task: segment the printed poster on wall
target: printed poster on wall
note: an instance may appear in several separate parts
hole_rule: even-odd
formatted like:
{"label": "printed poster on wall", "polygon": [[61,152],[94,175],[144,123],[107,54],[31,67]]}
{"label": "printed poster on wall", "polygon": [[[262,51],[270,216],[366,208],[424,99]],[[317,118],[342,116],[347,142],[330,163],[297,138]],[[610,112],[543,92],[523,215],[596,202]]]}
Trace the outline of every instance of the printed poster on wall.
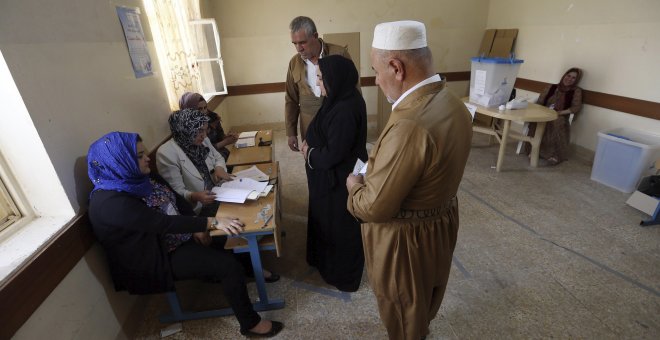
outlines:
{"label": "printed poster on wall", "polygon": [[139,8],[134,8],[120,7],[116,7],[118,16],[122,26],[128,48],[129,54],[136,78],[141,78],[147,76],[152,75],[152,62],[147,47],[139,15]]}

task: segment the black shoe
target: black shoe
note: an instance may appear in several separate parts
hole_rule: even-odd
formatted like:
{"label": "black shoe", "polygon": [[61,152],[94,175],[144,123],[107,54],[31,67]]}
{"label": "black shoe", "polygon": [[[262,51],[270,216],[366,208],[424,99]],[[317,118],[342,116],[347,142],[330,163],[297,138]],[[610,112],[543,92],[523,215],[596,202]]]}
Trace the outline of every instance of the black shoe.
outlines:
{"label": "black shoe", "polygon": [[273,272],[270,273],[272,274],[268,277],[264,277],[266,283],[273,283],[279,281],[280,277],[280,275]]}
{"label": "black shoe", "polygon": [[276,335],[282,330],[284,326],[283,323],[276,321],[271,321],[272,325],[270,331],[266,333],[257,333],[247,330],[242,330],[240,331],[242,335],[247,337],[250,338],[268,338],[272,337]]}

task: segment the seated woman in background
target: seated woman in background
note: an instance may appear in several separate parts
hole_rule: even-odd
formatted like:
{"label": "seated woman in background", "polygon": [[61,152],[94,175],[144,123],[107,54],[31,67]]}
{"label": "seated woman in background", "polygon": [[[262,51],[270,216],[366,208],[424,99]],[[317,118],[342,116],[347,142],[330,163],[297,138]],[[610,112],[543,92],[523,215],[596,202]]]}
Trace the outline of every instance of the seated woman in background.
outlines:
{"label": "seated woman in background", "polygon": [[180,109],[182,110],[187,108],[194,109],[198,109],[209,117],[209,126],[208,137],[211,142],[224,158],[227,162],[230,152],[226,146],[234,143],[238,140],[238,135],[233,133],[225,134],[224,130],[221,124],[221,120],[218,114],[209,110],[206,100],[199,93],[185,92],[179,101]]}
{"label": "seated woman in background", "polygon": [[[568,159],[570,139],[570,115],[578,113],[582,107],[582,90],[577,85],[582,77],[582,71],[578,68],[570,68],[563,76],[558,84],[553,84],[542,91],[537,101],[538,104],[548,107],[556,111],[559,116],[555,121],[547,122],[540,147],[540,157],[546,160],[549,165],[556,165]],[[534,136],[536,128],[536,123],[530,123],[528,136]],[[531,151],[531,146],[526,142],[526,152],[528,155]]]}
{"label": "seated woman in background", "polygon": [[348,193],[344,180],[352,170],[358,158],[366,162],[368,156],[366,150],[366,108],[365,101],[355,85],[359,77],[356,68],[350,59],[334,55],[320,59],[317,68],[317,82],[324,97],[321,107],[309,126],[300,150],[306,161],[309,195],[307,247],[307,263],[317,268],[325,281],[343,291],[352,292],[358,290],[363,272],[364,260],[360,224],[348,211],[346,205]]}
{"label": "seated woman in background", "polygon": [[251,336],[274,336],[284,327],[281,323],[262,319],[254,310],[247,292],[243,266],[235,260],[231,253],[223,249],[221,244],[211,246],[210,230],[221,230],[228,235],[238,235],[242,230],[242,221],[232,218],[196,217],[188,202],[172,190],[159,175],[150,175],[149,159],[139,136],[134,133],[113,132],[102,137],[91,145],[87,157],[89,178],[95,185],[90,197],[89,215],[94,233],[105,250],[116,291],[126,290],[132,294],[145,294],[175,291],[174,281],[195,278],[220,282],[224,294],[239,321],[241,334]]}
{"label": "seated woman in background", "polygon": [[207,137],[208,117],[199,110],[195,109],[185,109],[172,113],[169,118],[169,123],[172,134],[172,138],[157,149],[157,168],[159,173],[177,193],[193,204],[195,212],[204,216],[215,216],[218,206],[215,195],[210,191],[216,184],[224,180],[231,180],[231,176],[227,172],[225,160],[222,156],[213,146]]}

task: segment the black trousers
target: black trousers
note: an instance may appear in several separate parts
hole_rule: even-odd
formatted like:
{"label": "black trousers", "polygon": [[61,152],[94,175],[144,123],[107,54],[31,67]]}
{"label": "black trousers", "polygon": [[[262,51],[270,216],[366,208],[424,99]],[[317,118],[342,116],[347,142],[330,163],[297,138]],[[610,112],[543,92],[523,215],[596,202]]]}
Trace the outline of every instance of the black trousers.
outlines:
{"label": "black trousers", "polygon": [[260,322],[261,318],[254,310],[246,288],[245,272],[242,264],[237,260],[232,252],[224,249],[225,237],[215,237],[211,246],[203,246],[192,239],[178,246],[170,255],[170,261],[175,280],[196,279],[202,279],[213,282],[220,282],[223,292],[231,307],[243,331],[253,328]]}

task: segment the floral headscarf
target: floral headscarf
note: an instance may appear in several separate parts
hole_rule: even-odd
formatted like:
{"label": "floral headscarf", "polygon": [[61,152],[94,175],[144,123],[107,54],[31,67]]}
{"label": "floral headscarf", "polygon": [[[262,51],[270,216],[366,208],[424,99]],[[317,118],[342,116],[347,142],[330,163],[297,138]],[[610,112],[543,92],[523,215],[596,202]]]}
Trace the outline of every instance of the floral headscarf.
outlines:
{"label": "floral headscarf", "polygon": [[179,145],[186,155],[193,163],[204,179],[206,188],[209,189],[213,186],[209,170],[206,165],[206,159],[210,151],[209,148],[203,145],[195,145],[194,140],[203,127],[209,120],[208,116],[196,109],[187,109],[176,111],[169,117],[169,125],[175,142]]}

